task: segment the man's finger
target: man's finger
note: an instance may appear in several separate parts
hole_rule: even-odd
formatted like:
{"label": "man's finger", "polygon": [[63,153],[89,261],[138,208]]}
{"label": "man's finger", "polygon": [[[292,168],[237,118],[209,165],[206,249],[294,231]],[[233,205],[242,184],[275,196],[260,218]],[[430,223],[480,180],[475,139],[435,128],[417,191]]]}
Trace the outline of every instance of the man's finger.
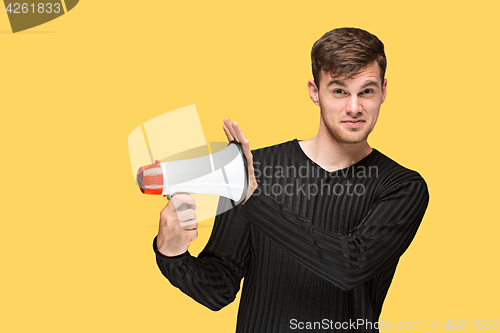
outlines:
{"label": "man's finger", "polygon": [[249,169],[252,165],[253,161],[253,156],[250,150],[249,145],[249,140],[247,139],[245,139],[241,142],[240,142],[244,151],[245,156],[247,160],[250,164],[248,164]]}
{"label": "man's finger", "polygon": [[180,222],[180,227],[185,230],[192,230],[197,229],[198,225],[198,221],[196,220],[190,220],[188,221]]}
{"label": "man's finger", "polygon": [[189,204],[190,207],[196,207],[196,202],[193,197],[188,194],[179,193],[172,196],[171,200],[173,200],[175,210],[182,210],[182,207],[180,207],[183,203]]}
{"label": "man's finger", "polygon": [[228,140],[229,141],[235,140],[234,139],[226,125],[224,123],[223,128],[225,133]]}
{"label": "man's finger", "polygon": [[245,139],[245,137],[239,125],[235,120],[233,123],[233,128],[239,140],[238,141],[242,144]]}
{"label": "man's finger", "polygon": [[235,140],[239,142],[238,137],[235,132],[233,128],[233,126],[229,118],[225,118],[224,121],[224,123],[230,132],[230,133],[233,138],[233,140]]}
{"label": "man's finger", "polygon": [[178,218],[180,222],[185,222],[191,220],[195,220],[196,218],[196,214],[194,210],[192,209],[187,209],[189,210],[182,211],[178,211],[177,214]]}
{"label": "man's finger", "polygon": [[190,241],[194,241],[198,236],[198,231],[197,229],[193,229],[191,230],[187,230],[186,232],[189,236]]}

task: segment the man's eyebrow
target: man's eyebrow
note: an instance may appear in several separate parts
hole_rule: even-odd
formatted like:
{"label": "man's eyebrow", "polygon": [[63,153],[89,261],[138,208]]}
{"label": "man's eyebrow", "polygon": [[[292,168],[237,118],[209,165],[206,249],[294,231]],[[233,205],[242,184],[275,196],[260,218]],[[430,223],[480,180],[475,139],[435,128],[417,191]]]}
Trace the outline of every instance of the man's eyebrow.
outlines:
{"label": "man's eyebrow", "polygon": [[327,87],[333,84],[336,84],[340,86],[345,88],[346,86],[344,82],[340,80],[334,79],[330,81],[327,85]]}
{"label": "man's eyebrow", "polygon": [[[345,88],[347,87],[344,81],[336,79],[332,79],[327,85],[327,87],[334,84],[338,85]],[[362,87],[362,89],[363,89],[369,86],[374,85],[378,87],[379,87],[378,81],[374,80],[367,80]]]}
{"label": "man's eyebrow", "polygon": [[362,86],[362,90],[363,89],[369,86],[374,85],[378,87],[379,87],[379,85],[377,81],[369,80]]}

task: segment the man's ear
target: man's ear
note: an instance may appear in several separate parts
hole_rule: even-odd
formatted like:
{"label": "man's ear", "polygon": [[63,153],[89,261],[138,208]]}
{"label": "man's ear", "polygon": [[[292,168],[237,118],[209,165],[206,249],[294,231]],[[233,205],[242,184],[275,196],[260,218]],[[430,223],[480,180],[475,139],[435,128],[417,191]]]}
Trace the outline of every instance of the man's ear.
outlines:
{"label": "man's ear", "polygon": [[308,88],[311,100],[313,101],[313,103],[319,106],[319,95],[318,97],[319,91],[314,81],[315,80],[309,80],[308,83]]}
{"label": "man's ear", "polygon": [[382,103],[384,102],[386,97],[387,91],[387,79],[384,79],[384,81],[382,87],[382,91],[383,95],[382,99]]}

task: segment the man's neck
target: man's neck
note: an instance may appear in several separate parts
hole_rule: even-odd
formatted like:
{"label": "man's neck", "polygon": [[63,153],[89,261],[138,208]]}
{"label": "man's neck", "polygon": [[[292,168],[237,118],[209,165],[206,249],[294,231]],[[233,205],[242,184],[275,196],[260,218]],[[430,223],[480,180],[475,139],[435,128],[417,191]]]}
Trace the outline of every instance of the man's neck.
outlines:
{"label": "man's neck", "polygon": [[308,157],[324,169],[330,172],[346,168],[356,163],[371,153],[373,149],[369,145],[366,140],[354,144],[340,143],[328,137],[319,134],[314,137],[303,141],[299,141],[301,148]]}

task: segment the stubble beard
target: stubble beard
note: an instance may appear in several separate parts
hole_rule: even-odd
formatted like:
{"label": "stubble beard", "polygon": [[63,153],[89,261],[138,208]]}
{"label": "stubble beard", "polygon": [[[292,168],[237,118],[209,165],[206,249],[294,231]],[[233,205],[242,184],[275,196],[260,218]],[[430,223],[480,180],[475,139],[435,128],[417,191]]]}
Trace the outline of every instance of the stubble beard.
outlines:
{"label": "stubble beard", "polygon": [[[351,136],[345,133],[339,128],[341,125],[338,127],[333,126],[327,122],[323,114],[323,110],[320,106],[320,113],[323,123],[327,129],[329,133],[337,142],[349,144],[353,144],[361,142],[367,139],[370,132],[365,129],[361,129],[360,131],[351,131],[354,133],[359,134],[355,136]],[[359,138],[361,134],[361,140]]]}

